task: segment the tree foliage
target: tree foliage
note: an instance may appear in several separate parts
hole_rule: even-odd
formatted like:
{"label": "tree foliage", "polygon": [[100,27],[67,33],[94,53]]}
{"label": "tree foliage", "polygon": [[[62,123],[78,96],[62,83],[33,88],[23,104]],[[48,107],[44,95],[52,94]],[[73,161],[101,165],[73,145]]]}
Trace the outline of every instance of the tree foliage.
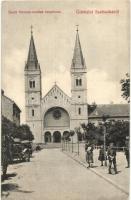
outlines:
{"label": "tree foliage", "polygon": [[104,124],[100,123],[96,126],[95,124],[91,123],[86,124],[82,124],[81,126],[83,129],[85,133],[85,137],[84,139],[89,142],[92,143],[99,145],[103,144],[104,138],[104,126],[106,126],[106,144],[109,145],[109,143],[113,142],[115,145],[120,146],[125,146],[126,136],[129,136],[129,122],[127,121],[111,121],[111,120],[109,121],[103,125]]}
{"label": "tree foliage", "polygon": [[26,125],[15,126],[17,125],[6,118],[2,116],[2,137],[7,136],[11,138],[18,138],[22,140],[28,140],[32,141],[34,138],[34,137],[28,125],[24,124]]}
{"label": "tree foliage", "polygon": [[90,114],[95,110],[97,106],[95,102],[90,105],[89,103],[88,106],[88,114]]}
{"label": "tree foliage", "polygon": [[120,81],[121,85],[122,97],[128,101],[129,104],[130,100],[130,77],[128,73],[126,74],[126,78],[120,80],[122,81]]}
{"label": "tree foliage", "polygon": [[70,135],[71,137],[74,136],[75,132],[74,130],[70,130]]}
{"label": "tree foliage", "polygon": [[80,127],[76,127],[75,129],[75,133],[76,131],[78,141],[82,141],[83,137],[83,133],[81,132],[81,128]]}
{"label": "tree foliage", "polygon": [[16,137],[20,138],[22,140],[28,140],[32,141],[34,138],[34,137],[28,125],[24,124],[20,126],[17,128],[17,136]]}
{"label": "tree foliage", "polygon": [[113,124],[111,121],[107,126],[107,133],[108,133],[106,137],[107,143],[111,143],[112,142],[116,144],[118,146],[123,146],[125,145],[126,137],[127,136],[129,136],[129,122],[127,121],[113,121]]}

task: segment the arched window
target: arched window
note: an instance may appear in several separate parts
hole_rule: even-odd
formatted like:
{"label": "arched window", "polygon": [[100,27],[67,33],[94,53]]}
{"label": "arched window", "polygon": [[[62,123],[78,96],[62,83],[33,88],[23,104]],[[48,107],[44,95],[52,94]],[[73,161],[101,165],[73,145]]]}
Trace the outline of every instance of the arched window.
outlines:
{"label": "arched window", "polygon": [[83,85],[82,84],[82,79],[79,79],[79,86]]}
{"label": "arched window", "polygon": [[35,88],[35,81],[33,81],[33,88]]}
{"label": "arched window", "polygon": [[34,116],[34,109],[32,109],[32,116]]}
{"label": "arched window", "polygon": [[81,86],[82,84],[82,79],[81,78],[77,78],[76,81],[76,86]]}
{"label": "arched window", "polygon": [[35,88],[35,81],[31,81],[33,80],[29,81],[29,84],[30,88]]}
{"label": "arched window", "polygon": [[81,115],[81,108],[78,108],[78,114]]}
{"label": "arched window", "polygon": [[31,89],[32,87],[32,81],[29,81],[29,85]]}
{"label": "arched window", "polygon": [[78,86],[78,81],[80,80],[76,79],[76,86]]}

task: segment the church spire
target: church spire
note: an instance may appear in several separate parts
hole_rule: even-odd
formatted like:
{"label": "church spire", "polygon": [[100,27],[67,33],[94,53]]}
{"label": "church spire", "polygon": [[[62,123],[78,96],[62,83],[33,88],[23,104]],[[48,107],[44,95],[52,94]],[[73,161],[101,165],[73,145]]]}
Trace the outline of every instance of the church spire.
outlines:
{"label": "church spire", "polygon": [[84,60],[82,51],[80,42],[79,35],[78,25],[75,26],[77,26],[76,33],[76,37],[74,51],[72,62],[72,68],[85,68],[85,61]]}
{"label": "church spire", "polygon": [[33,29],[32,31],[33,27],[32,25],[31,27],[31,36],[29,48],[28,56],[27,60],[26,69],[32,70],[39,69],[39,67],[36,51],[34,42],[33,33]]}

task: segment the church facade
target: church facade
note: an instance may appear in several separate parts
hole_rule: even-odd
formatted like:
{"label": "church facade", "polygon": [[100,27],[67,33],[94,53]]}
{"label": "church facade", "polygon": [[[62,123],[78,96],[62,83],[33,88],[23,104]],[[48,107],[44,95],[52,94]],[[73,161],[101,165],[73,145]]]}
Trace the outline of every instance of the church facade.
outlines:
{"label": "church facade", "polygon": [[71,97],[64,93],[57,84],[54,84],[47,94],[42,98],[41,72],[42,73],[40,65],[38,61],[36,50],[34,42],[33,34],[31,31],[31,36],[29,49],[27,61],[25,65],[25,101],[26,119],[26,123],[30,126],[31,130],[34,135],[35,139],[34,143],[55,142],[61,142],[61,137],[65,134],[71,130],[73,130],[77,127],[79,127],[81,123],[88,123],[87,87],[87,82],[86,77],[87,69],[83,55],[81,46],[80,41],[78,29],[77,28],[75,44],[72,62],[70,70],[71,84]]}

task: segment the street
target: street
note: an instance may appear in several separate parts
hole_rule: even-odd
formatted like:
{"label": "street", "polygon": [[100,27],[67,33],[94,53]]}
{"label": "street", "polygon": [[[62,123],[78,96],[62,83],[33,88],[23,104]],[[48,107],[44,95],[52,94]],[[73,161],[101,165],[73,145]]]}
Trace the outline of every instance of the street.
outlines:
{"label": "street", "polygon": [[8,179],[2,183],[2,199],[13,200],[74,200],[124,200],[128,199],[128,196],[103,179],[98,176],[90,171],[90,170],[83,167],[63,153],[60,149],[46,149],[34,154],[32,159],[31,157],[31,162],[22,163],[10,165],[8,171]]}

